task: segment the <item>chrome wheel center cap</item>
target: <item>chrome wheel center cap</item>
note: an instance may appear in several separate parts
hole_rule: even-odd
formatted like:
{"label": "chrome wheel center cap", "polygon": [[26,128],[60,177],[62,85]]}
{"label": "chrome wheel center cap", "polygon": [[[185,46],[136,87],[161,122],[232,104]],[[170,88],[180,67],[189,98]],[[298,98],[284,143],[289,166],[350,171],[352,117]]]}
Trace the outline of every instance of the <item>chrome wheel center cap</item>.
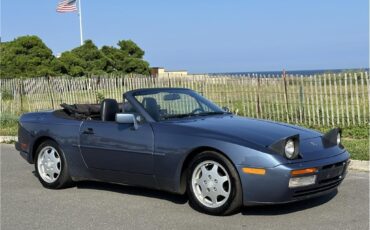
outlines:
{"label": "chrome wheel center cap", "polygon": [[210,179],[207,183],[207,187],[209,188],[213,188],[214,186],[214,184]]}

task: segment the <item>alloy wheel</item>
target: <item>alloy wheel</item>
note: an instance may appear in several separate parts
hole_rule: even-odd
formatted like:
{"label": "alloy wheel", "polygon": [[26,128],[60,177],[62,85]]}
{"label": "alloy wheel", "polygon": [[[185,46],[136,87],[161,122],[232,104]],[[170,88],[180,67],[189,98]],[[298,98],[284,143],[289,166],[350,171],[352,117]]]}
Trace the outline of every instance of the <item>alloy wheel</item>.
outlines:
{"label": "alloy wheel", "polygon": [[207,207],[212,208],[216,208],[222,206],[228,199],[230,195],[231,189],[230,178],[228,173],[222,165],[215,161],[211,160],[207,160],[200,163],[196,166],[192,174],[192,178],[191,183],[193,190],[198,201]]}
{"label": "alloy wheel", "polygon": [[44,181],[48,183],[52,183],[56,181],[60,175],[61,173],[61,158],[58,152],[54,147],[50,146],[45,146],[47,147],[42,148],[39,154],[39,155],[37,163],[38,171],[40,176]]}

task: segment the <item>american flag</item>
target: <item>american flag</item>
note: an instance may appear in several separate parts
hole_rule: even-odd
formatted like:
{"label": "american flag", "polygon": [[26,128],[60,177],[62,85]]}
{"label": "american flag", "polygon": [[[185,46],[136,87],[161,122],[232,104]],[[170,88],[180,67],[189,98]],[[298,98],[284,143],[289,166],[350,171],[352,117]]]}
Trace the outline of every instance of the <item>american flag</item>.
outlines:
{"label": "american flag", "polygon": [[61,0],[58,5],[56,11],[61,13],[72,12],[77,11],[77,7],[76,4],[77,0]]}

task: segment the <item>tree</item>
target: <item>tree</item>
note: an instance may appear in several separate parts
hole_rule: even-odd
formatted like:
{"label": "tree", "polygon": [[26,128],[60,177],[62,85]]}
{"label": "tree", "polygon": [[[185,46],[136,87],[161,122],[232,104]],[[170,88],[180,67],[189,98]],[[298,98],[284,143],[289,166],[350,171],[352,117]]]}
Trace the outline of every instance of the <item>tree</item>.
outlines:
{"label": "tree", "polygon": [[74,76],[82,76],[85,74],[84,70],[86,67],[86,62],[75,54],[70,51],[67,51],[63,53],[59,59],[59,60],[61,64],[61,73],[64,74]]}
{"label": "tree", "polygon": [[0,48],[1,55],[0,64],[0,77],[34,77],[49,76],[57,74],[59,71],[52,66],[59,63],[53,55],[51,50],[43,43],[41,39],[36,36],[24,36],[16,39],[10,42],[1,43]]}
{"label": "tree", "polygon": [[45,76],[68,75],[78,77],[78,76],[101,75],[109,73],[118,74],[126,74],[133,73],[149,75],[149,63],[143,60],[144,51],[131,40],[123,40],[118,42],[118,47],[104,46],[100,49],[90,40],[86,40],[83,45],[69,51],[63,52],[60,58],[56,58],[48,47],[43,43],[41,39],[36,36],[22,36],[10,42],[0,43],[0,50],[1,54],[0,65],[0,77],[36,77]]}
{"label": "tree", "polygon": [[120,40],[117,45],[119,46],[122,51],[126,53],[129,57],[142,59],[144,55],[144,51],[139,47],[138,47],[136,43],[135,43],[131,40]]}
{"label": "tree", "polygon": [[130,40],[124,41],[126,40],[122,40],[117,43],[119,49],[111,46],[103,46],[101,50],[104,55],[110,60],[110,64],[109,69],[113,72],[125,74],[134,73],[146,75],[149,75],[149,63],[143,60],[144,52],[141,48],[137,46],[137,44]]}
{"label": "tree", "polygon": [[144,53],[133,41],[119,41],[118,43],[119,49],[111,46],[104,46],[100,49],[90,40],[86,40],[83,45],[70,51],[64,52],[61,56],[60,61],[64,64],[65,70],[61,72],[73,76],[94,75],[98,75],[107,73],[120,74],[125,74],[134,73],[148,75],[149,73],[149,65],[146,61],[142,60]]}
{"label": "tree", "polygon": [[64,52],[59,59],[61,62],[64,68],[62,71],[62,73],[74,76],[93,75],[104,74],[108,64],[108,60],[96,46],[91,40],[87,40],[83,45],[72,50]]}

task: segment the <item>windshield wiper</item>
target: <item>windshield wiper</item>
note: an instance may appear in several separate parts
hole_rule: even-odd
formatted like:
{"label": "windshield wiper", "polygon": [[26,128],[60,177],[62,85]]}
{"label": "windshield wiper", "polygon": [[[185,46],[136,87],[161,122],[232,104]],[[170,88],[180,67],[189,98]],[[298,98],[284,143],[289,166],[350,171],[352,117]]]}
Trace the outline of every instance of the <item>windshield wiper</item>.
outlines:
{"label": "windshield wiper", "polygon": [[197,116],[203,116],[214,115],[231,114],[231,112],[217,111],[218,112],[215,111],[211,112],[206,112],[194,114],[195,113],[179,114],[163,116],[162,119],[165,120],[175,118],[181,118]]}
{"label": "windshield wiper", "polygon": [[203,116],[214,115],[231,114],[230,112],[229,112],[220,111],[216,112],[205,112],[197,114],[195,115],[199,116]]}
{"label": "windshield wiper", "polygon": [[189,113],[187,114],[183,114],[167,115],[162,117],[162,119],[167,120],[165,119],[180,118],[189,117],[195,115],[190,113]]}

